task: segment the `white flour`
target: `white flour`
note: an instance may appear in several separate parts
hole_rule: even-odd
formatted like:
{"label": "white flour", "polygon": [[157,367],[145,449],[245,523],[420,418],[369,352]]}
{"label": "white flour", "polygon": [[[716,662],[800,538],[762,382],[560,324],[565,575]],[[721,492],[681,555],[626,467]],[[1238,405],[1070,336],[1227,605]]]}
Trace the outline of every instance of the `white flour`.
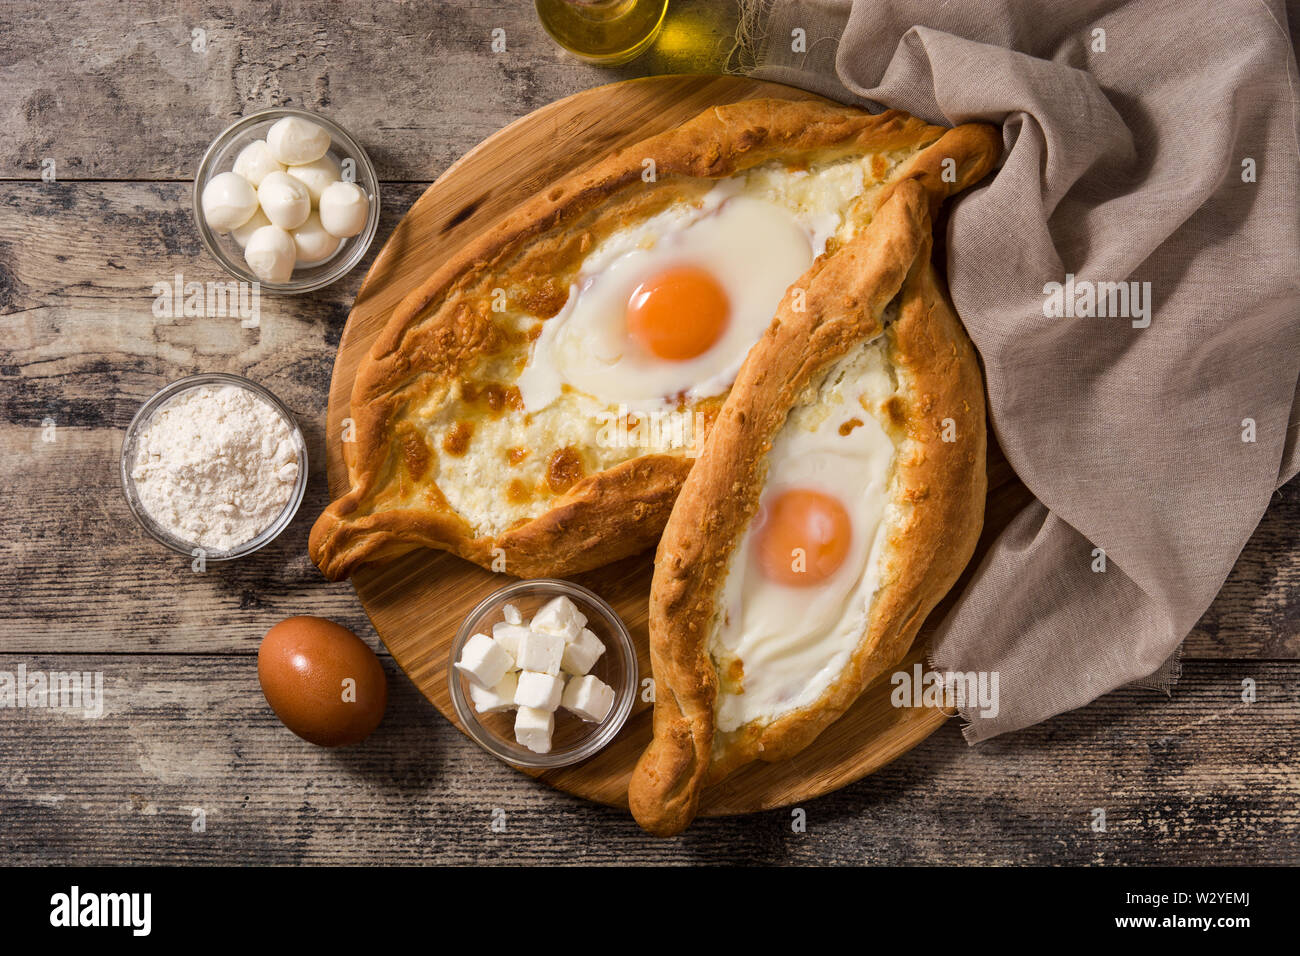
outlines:
{"label": "white flour", "polygon": [[290,426],[276,408],[244,388],[228,386],[198,386],[175,395],[154,414],[139,436],[132,476],[141,503],[155,522],[180,539],[211,551],[227,551],[254,538],[277,519],[294,490],[300,465]]}

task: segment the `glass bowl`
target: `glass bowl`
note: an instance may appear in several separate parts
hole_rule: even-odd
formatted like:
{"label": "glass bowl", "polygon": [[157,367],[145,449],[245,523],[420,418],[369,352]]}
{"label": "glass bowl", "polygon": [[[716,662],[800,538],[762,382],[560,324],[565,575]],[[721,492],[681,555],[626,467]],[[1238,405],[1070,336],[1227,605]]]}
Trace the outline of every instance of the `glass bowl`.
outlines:
{"label": "glass bowl", "polygon": [[[347,131],[321,115],[301,109],[280,107],[263,110],[236,121],[219,135],[204,155],[195,178],[193,192],[193,214],[204,246],[229,274],[242,281],[261,283],[261,288],[274,293],[299,294],[322,288],[350,272],[364,257],[377,232],[380,212],[380,200],[377,174],[366,152]],[[209,227],[202,213],[201,194],[211,178],[222,172],[231,171],[239,152],[252,141],[265,138],[270,126],[286,116],[296,116],[315,123],[325,129],[331,137],[331,147],[327,155],[341,165],[346,158],[354,161],[355,181],[370,199],[366,225],[357,236],[343,239],[338,249],[331,257],[320,263],[295,267],[290,281],[286,283],[261,282],[247,266],[242,249],[230,234],[218,234]]]}
{"label": "glass bowl", "polygon": [[[446,664],[451,699],[457,715],[467,734],[486,750],[512,765],[533,768],[555,768],[575,764],[591,757],[614,739],[629,716],[636,696],[638,675],[636,652],[629,631],[608,603],[586,588],[556,578],[518,581],[489,595],[466,618],[452,644]],[[561,707],[556,714],[552,752],[540,755],[517,743],[514,736],[514,711],[478,714],[469,697],[469,680],[454,665],[468,639],[477,632],[491,634],[492,625],[504,620],[503,609],[507,603],[517,607],[527,623],[542,605],[560,594],[569,597],[588,618],[587,626],[604,643],[606,649],[589,672],[612,688],[616,697],[608,715],[600,723],[588,723]]]}
{"label": "glass bowl", "polygon": [[232,385],[250,391],[267,402],[281,414],[290,427],[290,436],[299,457],[299,469],[295,486],[280,515],[256,537],[227,551],[204,550],[204,560],[213,562],[234,560],[257,551],[275,539],[292,521],[303,499],[307,485],[309,467],[305,440],[291,410],[269,390],[246,378],[228,373],[204,373],[185,377],[166,385],[144,403],[133,418],[125,433],[120,459],[120,475],[123,491],[132,514],[143,530],[160,543],[181,554],[191,555],[202,546],[182,540],[160,525],[149,515],[138,495],[132,476],[139,437],[155,413],[165,404],[180,393],[204,385]]}

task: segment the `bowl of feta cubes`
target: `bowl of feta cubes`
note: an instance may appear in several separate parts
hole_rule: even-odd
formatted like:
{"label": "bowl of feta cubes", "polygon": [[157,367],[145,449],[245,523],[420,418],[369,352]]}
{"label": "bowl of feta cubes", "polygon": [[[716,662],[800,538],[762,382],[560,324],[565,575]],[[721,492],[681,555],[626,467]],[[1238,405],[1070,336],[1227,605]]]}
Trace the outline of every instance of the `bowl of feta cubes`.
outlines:
{"label": "bowl of feta cubes", "polygon": [[490,594],[467,617],[451,646],[447,670],[451,700],[462,727],[479,745],[512,765],[534,768],[552,768],[576,764],[593,756],[616,737],[630,714],[637,690],[638,671],[635,647],[623,621],[605,601],[586,588],[556,578],[519,581]]}

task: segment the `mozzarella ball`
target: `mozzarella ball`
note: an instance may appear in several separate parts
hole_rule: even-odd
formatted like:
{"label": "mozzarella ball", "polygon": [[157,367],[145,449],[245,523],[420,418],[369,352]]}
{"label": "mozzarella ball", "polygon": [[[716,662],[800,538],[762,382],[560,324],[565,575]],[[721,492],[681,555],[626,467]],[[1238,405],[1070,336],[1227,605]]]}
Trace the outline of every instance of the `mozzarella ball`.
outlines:
{"label": "mozzarella ball", "polygon": [[259,207],[247,222],[232,230],[230,234],[241,248],[245,248],[252,234],[261,227],[271,225],[270,221]]}
{"label": "mozzarella ball", "polygon": [[313,204],[318,204],[324,189],[340,179],[340,167],[330,156],[326,155],[310,163],[290,166],[286,170],[288,174],[304,183],[308,188]]}
{"label": "mozzarella ball", "polygon": [[265,214],[274,225],[286,230],[294,229],[303,224],[309,216],[312,206],[310,192],[304,183],[284,172],[267,173],[258,189],[257,197]]}
{"label": "mozzarella ball", "polygon": [[250,184],[241,176],[233,172],[223,172],[213,177],[204,188],[201,197],[201,205],[204,217],[208,225],[220,233],[225,233],[243,224],[254,214],[258,206],[258,195]]}
{"label": "mozzarella ball", "polygon": [[285,166],[274,158],[266,141],[258,140],[247,145],[238,155],[234,164],[234,172],[242,176],[254,187],[258,187],[263,179],[269,172],[284,171]]}
{"label": "mozzarella ball", "polygon": [[366,194],[354,183],[338,182],[329,185],[323,190],[319,202],[319,212],[321,221],[325,229],[334,236],[349,237],[357,235],[365,226],[368,216],[368,200]]}
{"label": "mozzarella ball", "polygon": [[303,265],[315,265],[332,256],[339,246],[341,240],[324,229],[318,214],[314,210],[303,225],[292,231],[292,235],[296,248],[297,263]]}
{"label": "mozzarella ball", "polygon": [[329,150],[331,140],[329,134],[315,123],[293,116],[280,119],[271,126],[267,135],[267,143],[274,158],[285,165],[307,164],[321,157]]}
{"label": "mozzarella ball", "polygon": [[291,279],[296,257],[296,247],[291,233],[275,225],[268,225],[258,229],[250,236],[244,251],[246,261],[250,269],[261,281],[271,283],[285,283]]}

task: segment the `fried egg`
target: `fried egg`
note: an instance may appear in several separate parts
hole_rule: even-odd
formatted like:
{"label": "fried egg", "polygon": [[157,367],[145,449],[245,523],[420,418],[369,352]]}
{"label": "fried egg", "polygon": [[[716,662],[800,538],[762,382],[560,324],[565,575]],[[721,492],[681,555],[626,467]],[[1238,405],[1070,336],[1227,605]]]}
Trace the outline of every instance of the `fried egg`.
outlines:
{"label": "fried egg", "polygon": [[678,205],[610,238],[586,258],[561,312],[546,322],[518,382],[525,407],[531,412],[547,406],[567,387],[601,400],[641,410],[718,395],[730,386],[751,346],[767,327],[787,287],[809,268],[840,224],[847,201],[864,187],[861,166],[843,163],[835,176],[821,177],[813,189],[799,190],[799,180],[813,179],[807,171],[785,171],[784,182],[771,180],[771,170],[720,181],[696,207]]}
{"label": "fried egg", "polygon": [[878,563],[887,529],[895,446],[885,427],[883,406],[895,389],[881,337],[858,347],[832,366],[823,381],[796,406],[773,441],[758,508],[732,556],[710,649],[720,677],[716,706],[717,728],[726,733],[752,721],[764,723],[814,702],[844,668],[866,629],[868,613],[879,582]]}

